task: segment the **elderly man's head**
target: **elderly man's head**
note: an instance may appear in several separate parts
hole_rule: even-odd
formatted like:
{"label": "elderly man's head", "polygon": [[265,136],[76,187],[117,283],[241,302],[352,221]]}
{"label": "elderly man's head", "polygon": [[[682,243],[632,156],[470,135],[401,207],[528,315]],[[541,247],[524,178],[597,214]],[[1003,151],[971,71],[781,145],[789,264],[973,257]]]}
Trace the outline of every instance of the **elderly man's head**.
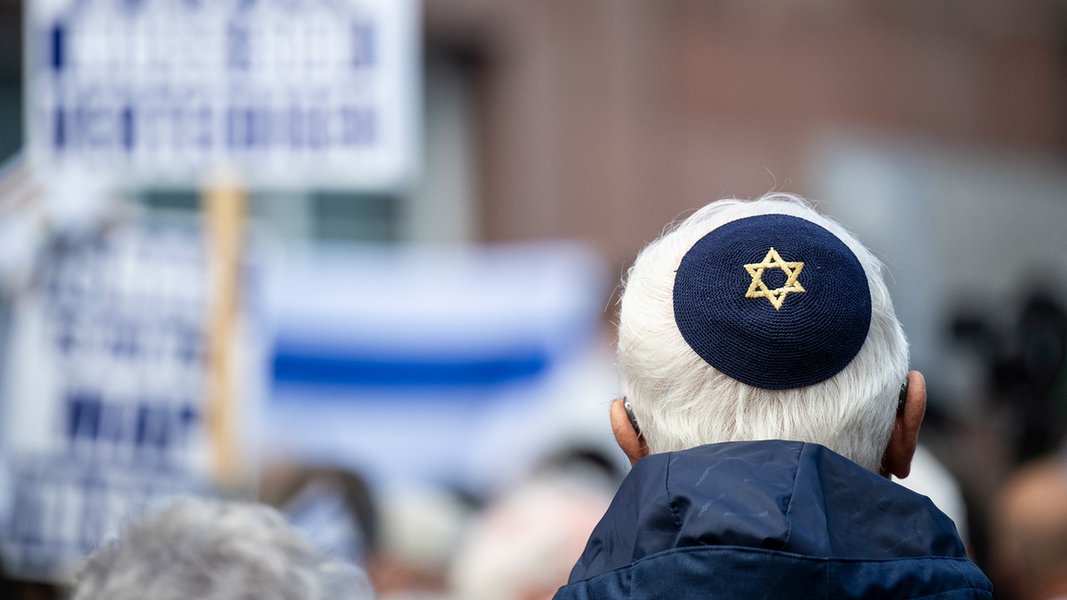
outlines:
{"label": "elderly man's head", "polygon": [[291,526],[278,511],[263,505],[190,499],[175,501],[131,524],[121,538],[106,545],[88,558],[79,575],[72,600],[183,600],[193,598],[210,600],[371,600],[375,593],[364,573],[353,565],[332,560],[323,556]]}
{"label": "elderly man's head", "polygon": [[[882,264],[838,223],[818,213],[798,197],[778,193],[754,201],[726,200],[711,203],[644,248],[626,277],[619,318],[618,358],[624,394],[642,436],[629,442],[623,402],[612,406],[613,426],[623,448],[634,459],[648,452],[672,451],[715,442],[767,439],[789,439],[819,443],[872,470],[905,477],[915,444],[909,432],[900,433],[901,443],[890,444],[895,427],[914,427],[916,436],[926,404],[922,375],[908,372],[908,348],[882,276]],[[911,381],[908,403],[900,404],[902,384]]]}

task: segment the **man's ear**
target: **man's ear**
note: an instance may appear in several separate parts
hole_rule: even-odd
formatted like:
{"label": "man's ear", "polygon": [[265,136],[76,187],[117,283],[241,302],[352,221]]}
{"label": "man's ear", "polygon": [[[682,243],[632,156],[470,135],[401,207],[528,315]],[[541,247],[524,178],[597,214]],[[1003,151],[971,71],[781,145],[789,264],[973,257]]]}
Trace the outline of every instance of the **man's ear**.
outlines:
{"label": "man's ear", "polygon": [[635,464],[640,459],[649,454],[649,450],[641,434],[637,432],[631,423],[623,404],[623,399],[619,398],[611,403],[610,412],[610,422],[616,440],[619,446],[630,460],[631,464]]}
{"label": "man's ear", "polygon": [[895,476],[901,479],[905,478],[910,474],[911,463],[917,447],[917,440],[920,428],[925,415],[926,405],[926,389],[924,376],[916,370],[908,373],[907,391],[903,407],[897,413],[892,433],[884,454],[880,474],[886,477]]}

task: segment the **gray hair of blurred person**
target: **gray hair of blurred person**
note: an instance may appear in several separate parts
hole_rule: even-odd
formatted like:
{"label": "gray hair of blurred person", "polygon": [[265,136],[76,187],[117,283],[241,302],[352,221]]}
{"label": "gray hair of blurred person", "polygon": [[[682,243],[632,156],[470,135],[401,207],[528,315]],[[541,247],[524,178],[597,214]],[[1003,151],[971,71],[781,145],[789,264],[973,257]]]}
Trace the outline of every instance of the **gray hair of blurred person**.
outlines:
{"label": "gray hair of blurred person", "polygon": [[[788,439],[819,443],[871,470],[878,471],[893,427],[898,395],[908,367],[908,347],[883,279],[881,262],[838,223],[816,212],[803,198],[786,194],[771,194],[756,200],[720,200],[706,205],[643,249],[625,278],[619,316],[617,356],[622,379],[622,392],[631,405],[650,453],[673,451],[716,442],[768,439]],[[732,379],[708,364],[684,340],[675,321],[672,300],[675,273],[683,256],[699,239],[720,226],[739,219],[764,214],[787,214],[810,221],[833,233],[856,255],[867,277],[872,303],[870,328],[860,351],[848,366],[830,378],[810,386],[780,390],[760,389]]]}
{"label": "gray hair of blurred person", "polygon": [[191,598],[206,600],[365,600],[375,598],[374,590],[363,572],[354,565],[331,560],[321,555],[289,524],[281,513],[265,505],[184,498],[152,511],[130,525],[121,537],[106,544],[88,558],[79,572],[72,596],[72,600],[185,600]]}

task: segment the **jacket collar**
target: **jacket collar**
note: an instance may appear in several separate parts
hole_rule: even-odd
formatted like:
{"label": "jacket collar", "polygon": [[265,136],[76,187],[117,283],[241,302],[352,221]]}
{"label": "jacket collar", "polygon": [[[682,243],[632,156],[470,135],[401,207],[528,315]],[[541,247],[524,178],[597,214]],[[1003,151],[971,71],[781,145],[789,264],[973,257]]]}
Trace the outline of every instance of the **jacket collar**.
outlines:
{"label": "jacket collar", "polygon": [[699,546],[734,546],[786,552],[810,557],[844,559],[885,559],[935,556],[965,558],[967,554],[952,522],[927,499],[858,465],[818,444],[774,440],[713,444],[678,452],[651,455],[640,460],[623,482],[607,512],[594,531],[570,578],[573,582],[631,564],[640,559],[676,548]]}

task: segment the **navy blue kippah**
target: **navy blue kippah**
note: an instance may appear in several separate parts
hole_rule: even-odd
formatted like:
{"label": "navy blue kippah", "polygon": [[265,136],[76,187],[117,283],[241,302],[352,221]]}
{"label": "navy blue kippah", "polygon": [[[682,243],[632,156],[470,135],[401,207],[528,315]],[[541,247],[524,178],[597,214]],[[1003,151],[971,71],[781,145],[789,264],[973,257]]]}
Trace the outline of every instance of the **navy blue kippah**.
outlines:
{"label": "navy blue kippah", "polygon": [[696,242],[683,258],[676,272],[673,292],[674,318],[683,337],[692,349],[717,370],[743,383],[763,389],[785,389],[807,386],[826,380],[845,368],[862,348],[870,325],[872,305],[866,274],[853,252],[837,236],[809,221],[780,213],[738,219],[715,229]]}

